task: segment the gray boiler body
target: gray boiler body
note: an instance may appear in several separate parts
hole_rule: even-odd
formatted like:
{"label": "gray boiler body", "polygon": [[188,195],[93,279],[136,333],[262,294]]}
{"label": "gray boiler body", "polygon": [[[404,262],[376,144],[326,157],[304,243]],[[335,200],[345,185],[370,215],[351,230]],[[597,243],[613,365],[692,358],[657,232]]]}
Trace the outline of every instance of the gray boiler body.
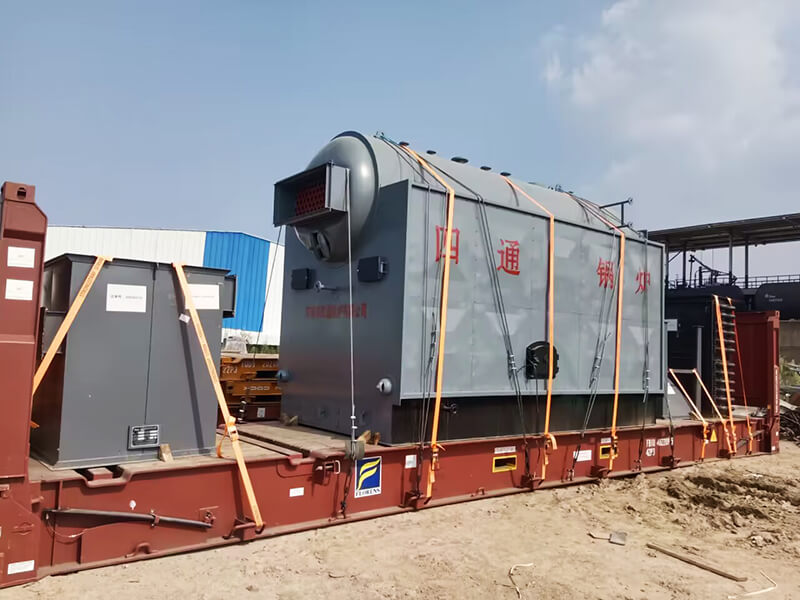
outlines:
{"label": "gray boiler body", "polygon": [[[444,248],[446,190],[403,149],[383,139],[348,132],[336,137],[316,155],[306,171],[275,184],[275,223],[287,225],[280,360],[284,411],[311,426],[349,435],[351,422],[350,325],[352,313],[356,420],[358,431],[380,432],[383,443],[400,444],[429,439]],[[442,440],[542,432],[547,381],[525,379],[525,347],[547,339],[548,215],[499,175],[432,155],[421,155],[456,190],[440,434]],[[555,216],[554,271],[554,345],[560,358],[553,388],[551,431],[581,430],[590,398],[596,398],[588,428],[610,427],[613,400],[619,236],[571,195],[536,185],[513,181]],[[620,426],[654,422],[661,404],[665,375],[663,343],[663,247],[626,230],[618,421]],[[491,289],[495,273],[499,282],[522,394],[522,412],[511,382],[499,310]],[[352,307],[349,297],[349,274],[353,280]],[[352,259],[348,263],[348,229]]]}

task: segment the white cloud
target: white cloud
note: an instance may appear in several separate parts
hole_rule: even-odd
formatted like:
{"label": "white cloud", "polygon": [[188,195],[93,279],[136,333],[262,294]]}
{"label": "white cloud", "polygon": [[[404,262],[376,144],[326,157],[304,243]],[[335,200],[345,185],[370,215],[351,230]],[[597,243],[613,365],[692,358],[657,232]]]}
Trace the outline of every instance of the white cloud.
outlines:
{"label": "white cloud", "polygon": [[563,101],[557,103],[572,131],[566,132],[594,150],[599,167],[589,181],[571,183],[571,187],[601,202],[634,196],[638,199],[633,213],[639,225],[655,228],[800,210],[795,180],[800,162],[800,88],[798,78],[800,39],[792,35],[800,23],[800,4],[791,0],[766,2],[727,0],[652,2],[622,0],[601,11],[591,32],[578,35],[560,28],[544,37],[542,77],[550,91]]}
{"label": "white cloud", "polygon": [[556,53],[548,57],[548,61],[544,71],[544,75],[545,81],[549,84],[553,84],[561,81],[563,74],[559,57]]}

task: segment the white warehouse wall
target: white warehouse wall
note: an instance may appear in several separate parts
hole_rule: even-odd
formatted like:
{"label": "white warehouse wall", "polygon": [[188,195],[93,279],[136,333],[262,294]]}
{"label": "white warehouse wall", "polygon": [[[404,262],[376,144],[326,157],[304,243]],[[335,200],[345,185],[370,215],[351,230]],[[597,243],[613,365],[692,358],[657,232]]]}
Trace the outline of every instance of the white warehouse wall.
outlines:
{"label": "white warehouse wall", "polygon": [[[93,255],[104,255],[112,257],[165,263],[180,262],[188,265],[203,266],[207,232],[197,231],[103,227],[49,226],[45,246],[45,261],[65,253]],[[265,306],[261,331],[246,331],[223,328],[223,339],[230,335],[240,335],[252,344],[278,345],[280,341],[284,256],[284,245],[269,241],[269,250]]]}
{"label": "white warehouse wall", "polygon": [[45,250],[45,260],[66,253],[109,256],[113,258],[123,258],[156,262],[181,262],[188,265],[203,266],[206,233],[193,231],[92,227],[48,226]]}

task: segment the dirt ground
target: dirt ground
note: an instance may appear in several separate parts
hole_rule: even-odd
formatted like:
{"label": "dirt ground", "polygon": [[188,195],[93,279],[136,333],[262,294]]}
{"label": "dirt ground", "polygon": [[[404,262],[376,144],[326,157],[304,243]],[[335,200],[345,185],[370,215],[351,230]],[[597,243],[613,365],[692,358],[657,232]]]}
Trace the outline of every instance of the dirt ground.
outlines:
{"label": "dirt ground", "polygon": [[[760,570],[777,582],[778,589],[757,597],[767,600],[800,598],[800,447],[785,442],[780,455],[712,463],[666,473],[484,500],[335,527],[237,546],[54,577],[0,593],[0,599],[61,599],[112,598],[116,600],[162,598],[205,599],[229,598],[306,599],[492,598],[498,600],[518,598],[507,572],[513,564],[533,564],[516,570],[514,577],[523,599],[723,599],[770,586]],[[749,579],[744,583],[737,583],[645,548],[650,541],[689,553]],[[625,547],[589,537],[588,532],[604,534],[624,530],[628,535]]]}

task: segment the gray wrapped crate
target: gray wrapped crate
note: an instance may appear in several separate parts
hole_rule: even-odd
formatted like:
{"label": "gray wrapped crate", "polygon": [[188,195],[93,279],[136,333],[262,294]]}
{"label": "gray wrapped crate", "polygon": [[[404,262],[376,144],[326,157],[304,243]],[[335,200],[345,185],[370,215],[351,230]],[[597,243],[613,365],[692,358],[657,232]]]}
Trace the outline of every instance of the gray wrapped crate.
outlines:
{"label": "gray wrapped crate", "polygon": [[[130,260],[115,260],[104,265],[35,397],[33,419],[39,426],[31,435],[32,451],[56,468],[94,467],[157,458],[159,444],[169,443],[173,456],[210,452],[214,448],[217,410],[216,398],[204,364],[200,347],[190,323],[179,319],[184,312],[182,295],[172,265]],[[46,262],[42,298],[44,310],[42,348],[46,350],[94,262],[94,257],[66,254]],[[184,267],[215,362],[219,363],[222,317],[232,315],[235,298],[235,279],[224,270],[200,267]]]}

